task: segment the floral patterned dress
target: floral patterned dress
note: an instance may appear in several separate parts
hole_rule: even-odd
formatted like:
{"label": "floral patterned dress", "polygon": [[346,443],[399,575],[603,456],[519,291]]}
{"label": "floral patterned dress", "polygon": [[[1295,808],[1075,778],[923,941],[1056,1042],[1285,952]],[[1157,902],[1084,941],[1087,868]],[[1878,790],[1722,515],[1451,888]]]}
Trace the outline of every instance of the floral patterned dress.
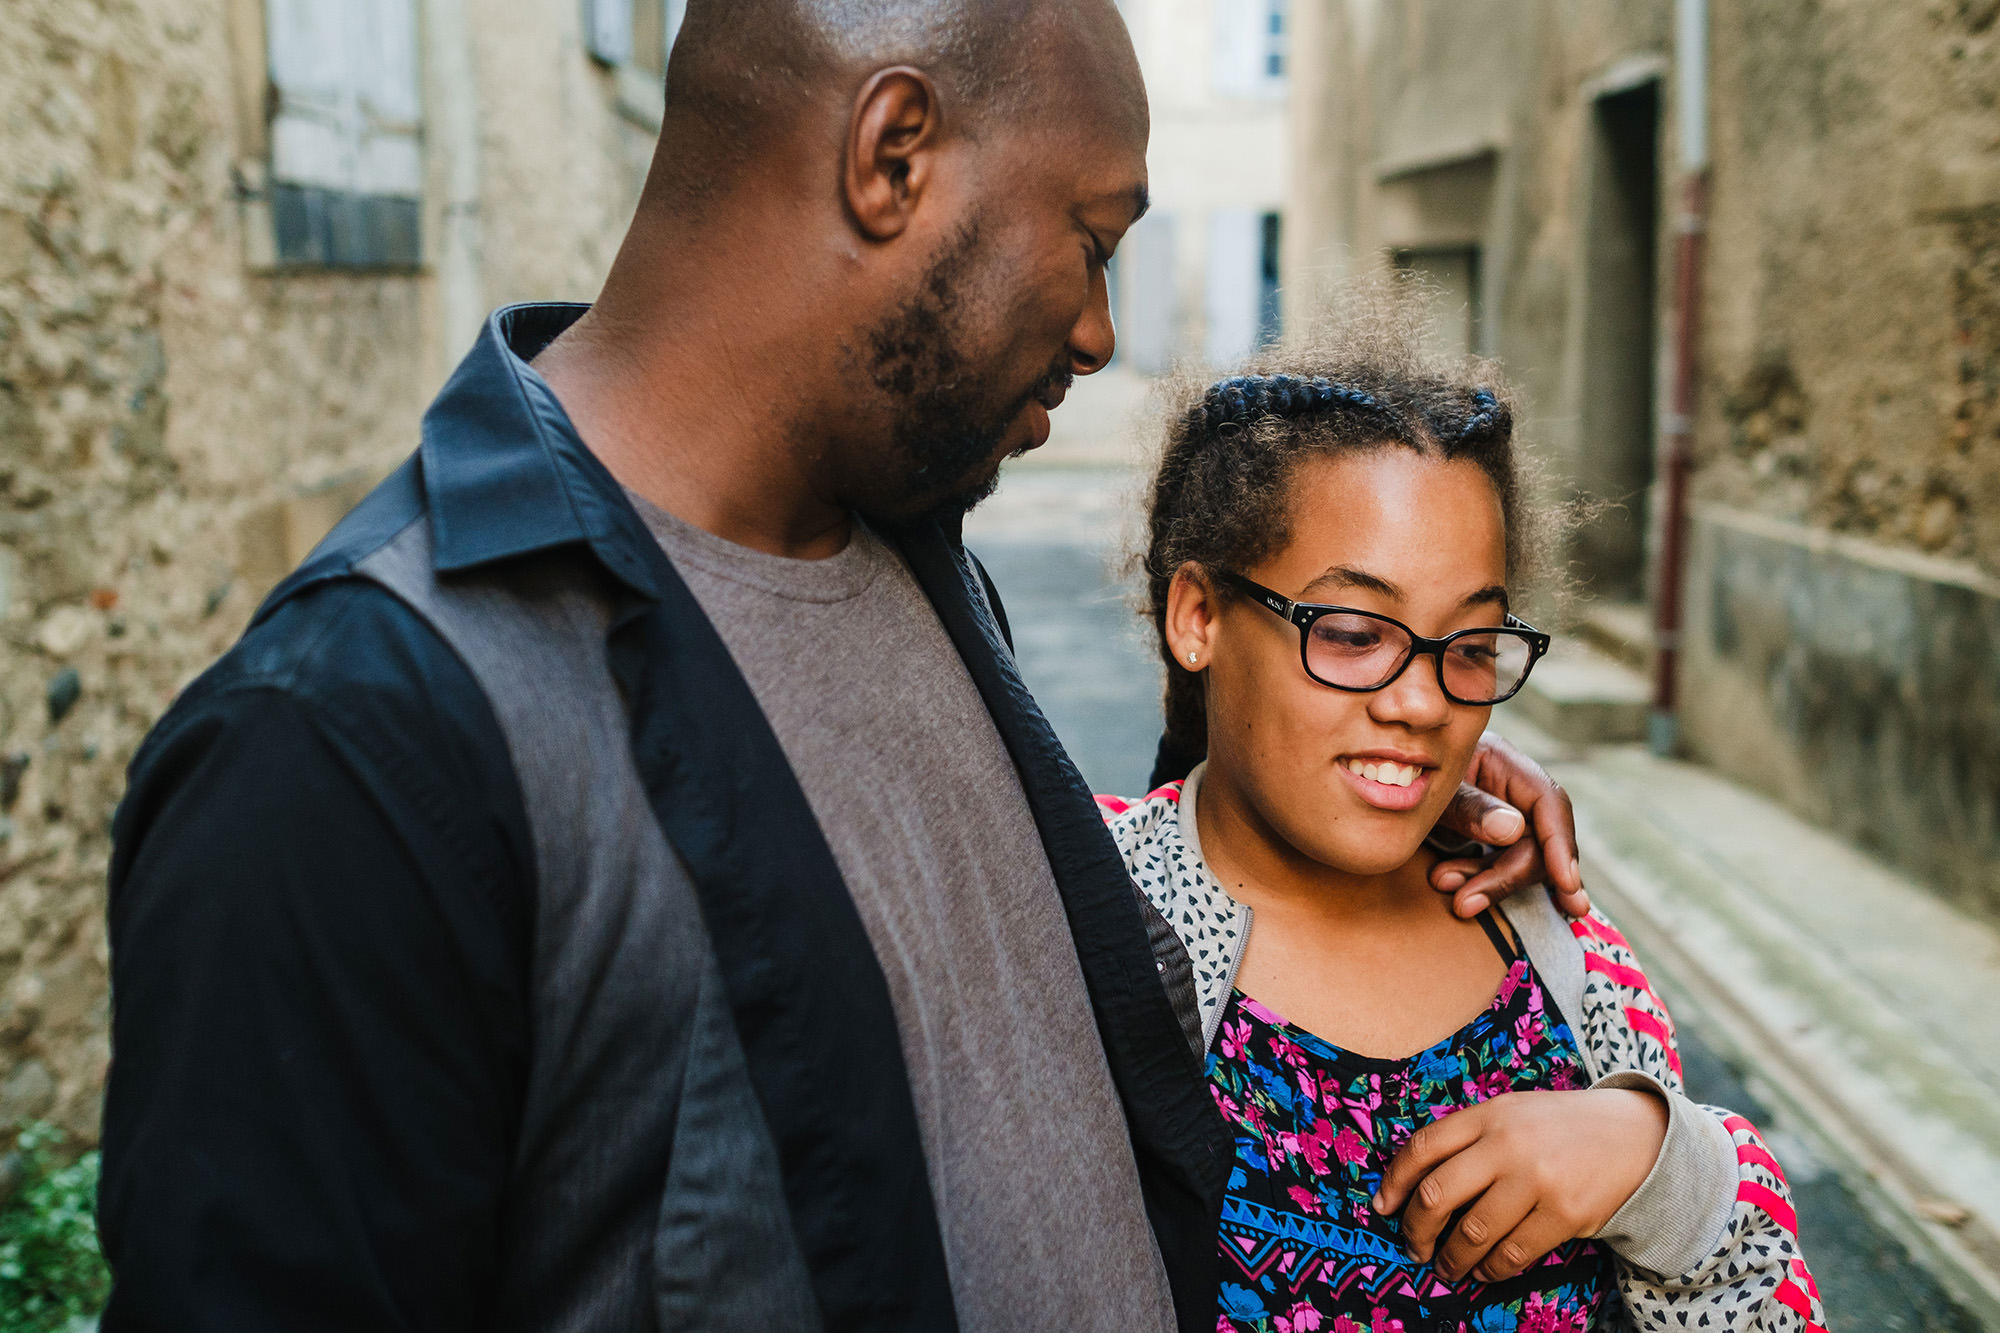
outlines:
{"label": "floral patterned dress", "polygon": [[1517,1278],[1498,1283],[1446,1282],[1403,1251],[1400,1217],[1378,1217],[1369,1203],[1389,1162],[1419,1126],[1506,1091],[1577,1088],[1584,1077],[1574,1038],[1533,971],[1489,917],[1481,920],[1510,967],[1491,1005],[1464,1028],[1411,1058],[1379,1059],[1358,1056],[1294,1026],[1239,991],[1233,993],[1207,1067],[1212,1094],[1235,1135],[1236,1158],[1222,1213],[1220,1333],[1570,1333],[1615,1325],[1617,1295],[1610,1253],[1594,1242],[1570,1241]]}

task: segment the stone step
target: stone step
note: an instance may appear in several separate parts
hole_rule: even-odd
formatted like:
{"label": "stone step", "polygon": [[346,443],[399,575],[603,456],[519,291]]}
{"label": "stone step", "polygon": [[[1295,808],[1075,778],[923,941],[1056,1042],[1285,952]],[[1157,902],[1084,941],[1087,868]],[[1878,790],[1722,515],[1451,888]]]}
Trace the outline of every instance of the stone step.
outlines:
{"label": "stone step", "polygon": [[1606,602],[1592,602],[1582,611],[1576,631],[1591,647],[1637,671],[1650,674],[1654,635],[1652,607],[1642,602]]}
{"label": "stone step", "polygon": [[1574,637],[1559,637],[1549,655],[1538,664],[1525,689],[1502,710],[1516,712],[1558,740],[1570,745],[1581,746],[1642,740],[1646,735],[1651,696],[1651,682],[1633,667]]}

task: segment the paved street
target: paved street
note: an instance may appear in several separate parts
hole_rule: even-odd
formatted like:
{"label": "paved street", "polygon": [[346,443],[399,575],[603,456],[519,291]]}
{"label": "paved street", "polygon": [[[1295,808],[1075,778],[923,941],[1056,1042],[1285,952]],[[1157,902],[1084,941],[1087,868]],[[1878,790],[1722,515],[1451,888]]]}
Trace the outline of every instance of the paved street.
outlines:
{"label": "paved street", "polygon": [[[1115,468],[1015,466],[997,495],[967,521],[967,542],[987,565],[1006,603],[1024,676],[1094,789],[1130,795],[1142,790],[1157,739],[1159,668],[1134,606],[1120,554],[1129,548],[1131,474]],[[1762,1127],[1787,1165],[1799,1207],[1802,1242],[1813,1264],[1834,1330],[1971,1331],[1988,1326],[1959,1306],[1860,1202],[1860,1192],[1814,1143],[1812,1127],[1794,1122],[1753,1089],[1690,1007],[1677,1013],[1691,1095],[1744,1112]],[[1566,784],[1589,760],[1570,756],[1561,775]]]}

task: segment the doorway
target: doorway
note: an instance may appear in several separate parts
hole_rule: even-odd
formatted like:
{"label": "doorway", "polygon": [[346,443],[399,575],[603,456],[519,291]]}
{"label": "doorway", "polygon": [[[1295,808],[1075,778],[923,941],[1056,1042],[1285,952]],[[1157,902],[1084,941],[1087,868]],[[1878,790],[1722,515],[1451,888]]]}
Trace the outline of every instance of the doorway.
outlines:
{"label": "doorway", "polygon": [[1591,111],[1582,313],[1584,319],[1578,484],[1583,493],[1614,505],[1580,534],[1578,555],[1597,598],[1622,601],[1644,600],[1649,509],[1655,476],[1659,134],[1659,82],[1648,80],[1634,87],[1596,98]]}

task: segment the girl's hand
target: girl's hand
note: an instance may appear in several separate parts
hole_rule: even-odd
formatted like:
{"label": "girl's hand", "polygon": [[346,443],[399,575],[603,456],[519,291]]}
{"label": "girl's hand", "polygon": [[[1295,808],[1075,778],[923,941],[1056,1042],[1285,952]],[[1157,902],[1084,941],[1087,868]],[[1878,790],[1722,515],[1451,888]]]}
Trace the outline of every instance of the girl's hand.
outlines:
{"label": "girl's hand", "polygon": [[1403,1235],[1410,1254],[1453,1283],[1469,1273],[1487,1283],[1516,1276],[1563,1242],[1597,1234],[1647,1178],[1665,1139],[1669,1112],[1662,1098],[1643,1090],[1609,1089],[1584,1091],[1534,1091],[1503,1094],[1420,1128],[1391,1163],[1373,1202],[1385,1216],[1403,1208]]}

